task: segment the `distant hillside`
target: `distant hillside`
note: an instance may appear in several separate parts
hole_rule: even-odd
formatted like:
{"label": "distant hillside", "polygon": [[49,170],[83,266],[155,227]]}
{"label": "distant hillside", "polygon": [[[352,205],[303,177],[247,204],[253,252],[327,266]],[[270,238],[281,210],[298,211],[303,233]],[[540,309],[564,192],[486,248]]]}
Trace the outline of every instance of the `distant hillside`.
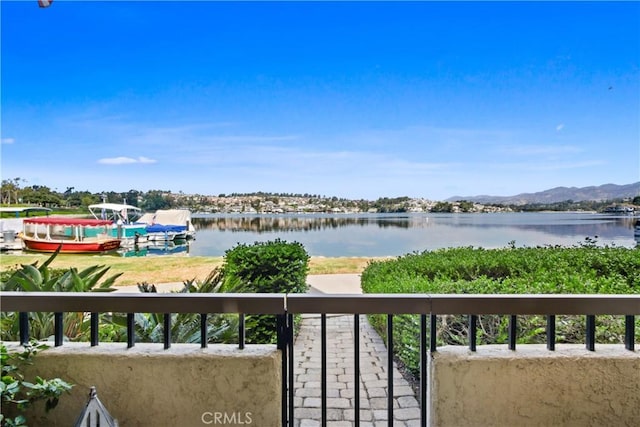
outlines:
{"label": "distant hillside", "polygon": [[523,193],[512,196],[491,196],[487,195],[471,196],[455,196],[446,200],[451,201],[465,200],[478,203],[513,204],[521,205],[531,203],[554,203],[572,200],[576,202],[581,201],[602,201],[626,198],[632,198],[640,195],[640,182],[626,185],[607,184],[599,186],[593,186],[580,188],[574,187],[558,187],[540,192],[532,193]]}

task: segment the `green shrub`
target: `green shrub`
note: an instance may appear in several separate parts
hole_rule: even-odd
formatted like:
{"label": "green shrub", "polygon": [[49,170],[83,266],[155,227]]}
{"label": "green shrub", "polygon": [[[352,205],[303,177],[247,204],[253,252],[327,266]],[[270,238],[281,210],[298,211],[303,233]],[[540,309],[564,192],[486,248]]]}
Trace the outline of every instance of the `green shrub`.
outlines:
{"label": "green shrub", "polygon": [[[254,293],[299,293],[306,292],[308,288],[306,281],[308,270],[309,256],[301,243],[295,242],[291,243],[276,239],[275,241],[257,242],[252,245],[240,244],[231,249],[226,251],[222,269],[225,279],[224,289],[228,288],[230,283],[241,283],[242,288],[241,292]],[[276,343],[276,318],[272,315],[252,315],[245,318],[246,326],[246,343]]]}
{"label": "green shrub", "polygon": [[[362,288],[365,293],[423,293],[427,294],[456,293],[483,294],[597,294],[640,294],[640,250],[617,247],[598,247],[592,239],[587,239],[586,243],[573,247],[550,246],[531,248],[517,248],[513,245],[503,249],[487,250],[473,247],[443,249],[430,252],[408,254],[395,260],[371,262],[362,274]],[[394,315],[394,339],[397,356],[414,375],[419,372],[418,358],[419,332],[418,317],[410,315]],[[467,345],[468,316],[438,316],[437,331],[438,345]],[[479,316],[478,344],[505,343],[507,338],[508,316]],[[556,340],[561,343],[584,342],[585,329],[584,316],[558,316]],[[545,343],[545,316],[518,316],[519,334],[517,338],[519,343]],[[621,316],[597,316],[596,336],[597,342],[614,343],[623,342],[624,328]],[[371,323],[386,341],[386,321],[384,315],[370,316]]]}

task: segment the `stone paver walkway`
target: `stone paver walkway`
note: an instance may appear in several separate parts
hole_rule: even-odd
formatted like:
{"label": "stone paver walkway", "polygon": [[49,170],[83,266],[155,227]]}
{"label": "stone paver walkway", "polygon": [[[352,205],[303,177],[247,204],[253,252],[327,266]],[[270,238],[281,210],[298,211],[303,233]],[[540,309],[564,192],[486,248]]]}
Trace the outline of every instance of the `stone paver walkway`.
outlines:
{"label": "stone paver walkway", "polygon": [[[354,395],[354,364],[353,315],[327,315],[327,425],[335,427],[351,426],[355,424]],[[320,427],[321,411],[321,356],[320,315],[304,315],[301,328],[294,345],[295,380],[294,405],[295,427]],[[370,325],[365,316],[361,315],[359,320],[360,338],[360,426],[365,427],[388,426],[387,398],[387,350],[381,338]],[[394,380],[394,426],[420,426],[420,408],[412,388],[394,366],[393,376]]]}

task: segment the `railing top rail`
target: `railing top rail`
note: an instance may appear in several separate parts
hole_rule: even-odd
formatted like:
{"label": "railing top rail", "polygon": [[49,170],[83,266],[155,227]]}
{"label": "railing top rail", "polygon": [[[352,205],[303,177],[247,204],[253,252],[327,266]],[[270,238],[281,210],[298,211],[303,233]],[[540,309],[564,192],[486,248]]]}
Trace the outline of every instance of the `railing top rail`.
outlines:
{"label": "railing top rail", "polygon": [[8,312],[114,312],[171,313],[236,313],[259,314],[285,314],[285,294],[239,294],[227,293],[223,294],[169,293],[164,294],[158,293],[118,293],[62,292],[0,292],[1,311]]}
{"label": "railing top rail", "polygon": [[429,314],[430,304],[429,296],[425,294],[287,294],[287,312],[292,313],[347,313],[370,314]]}
{"label": "railing top rail", "polygon": [[580,315],[589,314],[632,315],[640,314],[640,295],[630,294],[621,295],[587,294],[517,294],[373,294],[288,294],[287,299],[287,311],[291,313],[342,313],[379,314],[456,314],[551,315]]}
{"label": "railing top rail", "polygon": [[539,294],[522,294],[518,295],[510,294],[430,294],[431,314],[473,314],[566,315],[599,315],[603,314],[614,315],[635,315],[640,314],[640,295],[632,294]]}
{"label": "railing top rail", "polygon": [[73,293],[37,292],[0,292],[1,311],[66,312],[82,311],[101,312],[202,313],[237,313],[260,314],[309,313],[408,314],[456,314],[577,315],[589,314],[640,315],[640,295],[628,295],[578,294],[570,295],[548,294],[525,295],[503,294],[290,294],[191,294],[169,293],[165,294],[145,293]]}

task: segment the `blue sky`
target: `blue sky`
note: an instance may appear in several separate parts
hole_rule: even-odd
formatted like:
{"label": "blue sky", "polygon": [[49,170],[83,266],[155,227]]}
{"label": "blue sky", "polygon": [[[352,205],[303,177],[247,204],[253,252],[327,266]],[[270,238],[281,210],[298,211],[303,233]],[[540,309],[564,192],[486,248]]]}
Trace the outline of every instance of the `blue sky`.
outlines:
{"label": "blue sky", "polygon": [[283,2],[55,1],[50,8],[38,8],[36,0],[1,2],[1,179],[23,178],[26,185],[44,185],[62,192],[68,187],[91,191],[166,190],[205,194],[260,191],[315,194],[353,198],[410,196],[441,200],[454,195],[510,195],[562,186],[625,184],[640,181],[640,2]]}

